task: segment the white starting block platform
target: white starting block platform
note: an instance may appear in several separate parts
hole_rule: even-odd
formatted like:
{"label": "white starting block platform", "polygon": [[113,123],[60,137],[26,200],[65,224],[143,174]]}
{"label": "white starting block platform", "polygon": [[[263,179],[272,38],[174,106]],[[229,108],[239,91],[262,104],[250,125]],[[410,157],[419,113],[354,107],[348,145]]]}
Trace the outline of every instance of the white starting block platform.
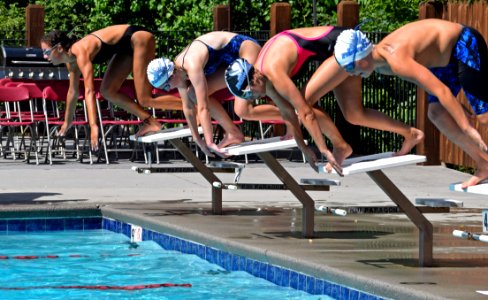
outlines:
{"label": "white starting block platform", "polygon": [[254,154],[263,152],[267,152],[277,150],[283,150],[295,147],[297,147],[297,143],[294,139],[282,140],[281,141],[281,137],[275,137],[271,138],[241,143],[237,145],[234,145],[221,149],[226,153],[230,155],[237,155]]}
{"label": "white starting block platform", "polygon": [[[135,141],[142,143],[151,143],[170,140],[173,139],[188,137],[192,136],[191,130],[186,127],[182,127],[178,128],[172,128],[161,130],[155,133],[142,136],[137,138],[133,135],[129,136],[130,140]],[[198,126],[198,132],[203,135],[203,128]]]}
{"label": "white starting block platform", "polygon": [[461,183],[454,183],[449,186],[450,191],[455,191],[469,193],[477,194],[488,195],[488,180],[485,180],[480,183],[474,186],[466,187],[468,188],[464,189],[461,187]]}
{"label": "white starting block platform", "polygon": [[[383,153],[358,157],[345,160],[343,164],[343,176],[383,169],[388,168],[420,163],[425,162],[426,158],[425,156],[408,154],[409,155],[397,156],[391,156],[394,154],[391,152]],[[325,164],[318,165],[318,173],[328,173],[325,168]],[[331,173],[336,173],[334,169]]]}

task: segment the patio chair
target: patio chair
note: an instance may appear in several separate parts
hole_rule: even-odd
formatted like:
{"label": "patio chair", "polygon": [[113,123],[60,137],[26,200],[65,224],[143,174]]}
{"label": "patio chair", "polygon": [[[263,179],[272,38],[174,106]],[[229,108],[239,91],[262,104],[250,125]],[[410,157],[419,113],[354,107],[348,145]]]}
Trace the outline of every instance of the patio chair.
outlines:
{"label": "patio chair", "polygon": [[[70,131],[61,138],[58,134],[58,130],[64,123],[64,111],[59,107],[62,102],[65,108],[68,88],[66,84],[59,83],[48,86],[43,89],[43,108],[45,119],[47,146],[47,152],[45,161],[52,164],[54,154],[59,153],[62,155],[63,159],[67,159],[67,143]],[[73,154],[79,162],[83,162],[84,151],[88,153],[89,161],[93,165],[92,153],[90,147],[90,130],[86,112],[86,105],[81,91],[78,99],[79,103],[71,124],[74,136],[72,141],[72,145],[74,149]],[[84,133],[83,145],[80,145],[80,132]],[[51,106],[54,109],[47,109]]]}
{"label": "patio chair", "polygon": [[[36,164],[39,164],[38,153],[36,145],[37,143],[37,136],[35,128],[35,122],[34,118],[32,100],[27,89],[23,87],[10,87],[0,86],[0,100],[4,105],[4,115],[0,120],[0,142],[5,128],[7,131],[7,137],[5,147],[2,147],[1,151],[5,159],[9,153],[15,161],[17,154],[24,153],[24,158],[29,164],[31,152],[35,152]],[[27,147],[27,140],[29,140],[29,144]],[[19,135],[16,135],[18,129]]]}

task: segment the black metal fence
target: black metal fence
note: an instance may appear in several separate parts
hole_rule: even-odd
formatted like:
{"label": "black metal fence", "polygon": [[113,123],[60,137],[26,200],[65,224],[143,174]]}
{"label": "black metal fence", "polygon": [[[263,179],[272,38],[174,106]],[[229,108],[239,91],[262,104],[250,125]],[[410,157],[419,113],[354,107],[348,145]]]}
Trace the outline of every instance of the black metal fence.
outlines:
{"label": "black metal fence", "polygon": [[26,45],[25,32],[26,31],[0,31],[0,44],[1,46],[10,47],[23,47]]}

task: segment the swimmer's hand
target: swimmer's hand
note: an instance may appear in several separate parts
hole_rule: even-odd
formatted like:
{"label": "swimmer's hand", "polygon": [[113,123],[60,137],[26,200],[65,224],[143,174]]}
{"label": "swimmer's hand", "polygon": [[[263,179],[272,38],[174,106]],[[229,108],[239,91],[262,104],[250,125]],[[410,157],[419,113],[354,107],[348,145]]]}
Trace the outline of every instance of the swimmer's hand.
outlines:
{"label": "swimmer's hand", "polygon": [[333,168],[339,176],[343,177],[343,170],[340,164],[338,163],[337,162],[333,154],[328,149],[323,155],[325,156],[328,162],[325,167],[328,173],[331,173],[332,171]]}

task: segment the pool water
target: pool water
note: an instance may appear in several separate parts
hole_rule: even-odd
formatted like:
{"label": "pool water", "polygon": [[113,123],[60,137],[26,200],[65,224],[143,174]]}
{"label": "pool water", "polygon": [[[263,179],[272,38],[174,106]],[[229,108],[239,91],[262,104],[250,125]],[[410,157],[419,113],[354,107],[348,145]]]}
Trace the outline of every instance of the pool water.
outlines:
{"label": "pool water", "polygon": [[152,240],[131,244],[128,237],[106,230],[90,230],[88,231],[73,231],[7,234],[1,234],[0,265],[2,272],[0,279],[0,299],[84,299],[88,297],[98,299],[333,299],[323,295],[311,295],[299,290],[277,286],[270,282],[241,271],[229,272],[194,255],[165,250]]}

